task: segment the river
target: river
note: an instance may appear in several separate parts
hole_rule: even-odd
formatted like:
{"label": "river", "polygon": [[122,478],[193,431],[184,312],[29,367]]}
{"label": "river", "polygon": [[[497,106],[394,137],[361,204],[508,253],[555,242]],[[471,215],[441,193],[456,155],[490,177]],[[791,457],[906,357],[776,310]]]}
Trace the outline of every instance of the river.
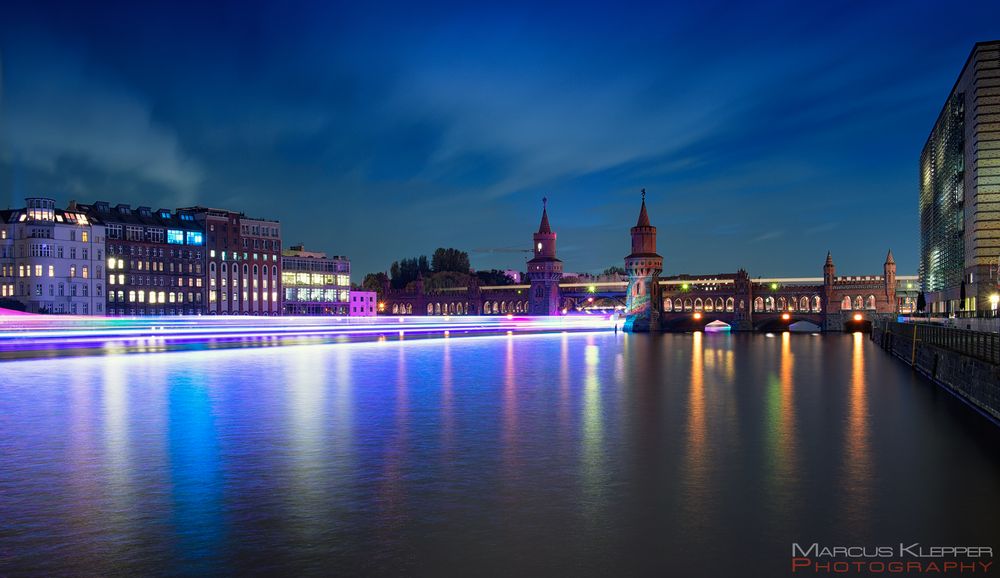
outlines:
{"label": "river", "polygon": [[0,575],[369,575],[782,576],[788,572],[792,544],[982,544],[1000,548],[1000,434],[995,426],[882,351],[860,334],[707,334],[629,335],[605,332],[454,338],[42,359],[0,362]]}

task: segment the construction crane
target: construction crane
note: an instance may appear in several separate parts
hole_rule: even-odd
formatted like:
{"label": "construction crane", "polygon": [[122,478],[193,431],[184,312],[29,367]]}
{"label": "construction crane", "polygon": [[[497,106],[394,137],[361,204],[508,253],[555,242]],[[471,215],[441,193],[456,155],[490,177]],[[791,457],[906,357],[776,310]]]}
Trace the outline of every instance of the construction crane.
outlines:
{"label": "construction crane", "polygon": [[530,249],[520,249],[513,247],[501,247],[499,248],[477,248],[470,251],[472,253],[531,253],[534,252]]}

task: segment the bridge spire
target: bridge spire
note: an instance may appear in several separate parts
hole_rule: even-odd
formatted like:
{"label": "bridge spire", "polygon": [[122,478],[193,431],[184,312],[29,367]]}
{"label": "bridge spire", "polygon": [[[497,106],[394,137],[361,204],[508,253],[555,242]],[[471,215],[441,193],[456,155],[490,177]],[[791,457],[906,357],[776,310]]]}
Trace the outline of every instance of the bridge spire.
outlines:
{"label": "bridge spire", "polygon": [[642,201],[641,208],[639,216],[636,227],[651,227],[645,203],[646,192],[644,187],[641,191]]}
{"label": "bridge spire", "polygon": [[895,262],[892,253],[891,248],[888,252],[886,259],[885,264],[894,264]]}
{"label": "bridge spire", "polygon": [[552,233],[549,223],[547,215],[547,197],[543,197],[543,211],[539,228],[538,233],[548,234]]}

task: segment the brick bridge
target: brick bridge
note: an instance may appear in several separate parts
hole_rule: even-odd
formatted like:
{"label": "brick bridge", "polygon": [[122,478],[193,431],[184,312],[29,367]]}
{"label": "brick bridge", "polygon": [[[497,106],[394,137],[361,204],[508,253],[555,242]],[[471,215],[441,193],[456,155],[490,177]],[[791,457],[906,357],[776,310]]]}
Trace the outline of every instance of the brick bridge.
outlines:
{"label": "brick bridge", "polygon": [[639,219],[631,231],[633,252],[624,259],[629,280],[591,283],[561,283],[562,263],[555,256],[555,233],[551,231],[545,206],[539,231],[534,234],[533,258],[528,262],[528,285],[481,286],[474,281],[467,287],[425,290],[422,278],[417,280],[409,290],[383,290],[382,315],[554,315],[589,309],[624,310],[626,331],[684,331],[702,329],[711,322],[723,322],[734,330],[755,331],[778,331],[796,322],[808,322],[823,330],[843,330],[914,309],[919,285],[915,276],[896,277],[896,266],[890,250],[884,262],[881,275],[837,276],[832,256],[828,253],[819,278],[751,278],[746,270],[714,275],[683,275],[661,278],[662,258],[656,252],[656,229],[650,223],[643,196]]}

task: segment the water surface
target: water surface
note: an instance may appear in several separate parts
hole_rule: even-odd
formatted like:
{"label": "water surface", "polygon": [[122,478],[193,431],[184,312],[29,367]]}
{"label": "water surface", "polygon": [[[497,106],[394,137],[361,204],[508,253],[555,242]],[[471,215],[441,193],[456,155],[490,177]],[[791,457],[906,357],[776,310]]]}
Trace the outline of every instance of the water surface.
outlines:
{"label": "water surface", "polygon": [[996,428],[860,336],[678,334],[657,336],[596,333],[488,337],[19,361],[0,363],[0,575],[369,575],[373,574],[778,576],[787,573],[792,541],[839,544],[970,543],[1000,546],[1000,439]]}

